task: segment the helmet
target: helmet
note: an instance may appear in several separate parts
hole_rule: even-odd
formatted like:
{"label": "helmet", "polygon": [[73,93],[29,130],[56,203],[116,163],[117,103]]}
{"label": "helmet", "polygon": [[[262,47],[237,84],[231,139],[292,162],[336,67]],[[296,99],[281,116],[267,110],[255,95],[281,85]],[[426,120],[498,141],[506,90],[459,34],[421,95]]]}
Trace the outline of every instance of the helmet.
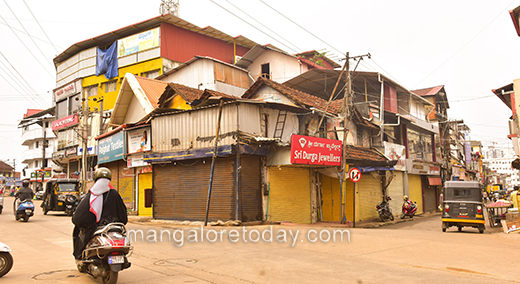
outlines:
{"label": "helmet", "polygon": [[28,187],[29,185],[29,181],[28,180],[24,180],[23,182],[22,180],[22,186],[24,187]]}
{"label": "helmet", "polygon": [[96,170],[94,176],[94,181],[96,181],[100,178],[106,178],[110,180],[111,180],[112,175],[110,170],[109,169],[105,167],[101,167]]}
{"label": "helmet", "polygon": [[388,200],[392,200],[389,194],[388,196],[387,194],[386,199]]}
{"label": "helmet", "polygon": [[404,195],[403,198],[405,201],[408,200],[408,196],[406,195]]}

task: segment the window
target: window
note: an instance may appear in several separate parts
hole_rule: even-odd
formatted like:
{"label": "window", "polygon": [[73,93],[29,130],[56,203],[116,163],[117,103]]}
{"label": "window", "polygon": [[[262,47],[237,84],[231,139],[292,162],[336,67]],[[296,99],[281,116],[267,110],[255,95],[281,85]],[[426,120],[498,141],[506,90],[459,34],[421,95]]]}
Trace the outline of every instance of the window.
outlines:
{"label": "window", "polygon": [[66,99],[56,103],[56,118],[59,119],[60,119],[67,116],[68,114],[68,104],[67,99]]}
{"label": "window", "polygon": [[39,141],[36,141],[35,146],[36,149],[39,148]]}
{"label": "window", "polygon": [[154,70],[150,71],[142,73],[142,76],[150,79],[153,79],[159,76],[159,70]]}
{"label": "window", "polygon": [[117,81],[112,81],[104,83],[105,91],[105,93],[112,92],[116,91],[117,87]]}
{"label": "window", "polygon": [[98,94],[98,90],[97,85],[92,85],[94,86],[89,86],[84,88],[84,92],[87,98],[88,97],[94,96]]}
{"label": "window", "polygon": [[270,68],[270,64],[268,63],[264,64],[262,64],[261,67],[261,76],[268,79],[271,79]]}
{"label": "window", "polygon": [[454,196],[471,196],[471,193],[472,191],[468,189],[454,189]]}

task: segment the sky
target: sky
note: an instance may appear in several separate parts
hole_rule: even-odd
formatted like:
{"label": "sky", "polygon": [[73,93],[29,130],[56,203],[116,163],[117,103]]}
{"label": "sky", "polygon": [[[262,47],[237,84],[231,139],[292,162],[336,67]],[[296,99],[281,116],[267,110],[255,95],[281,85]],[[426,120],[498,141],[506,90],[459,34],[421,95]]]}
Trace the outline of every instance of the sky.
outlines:
{"label": "sky", "polygon": [[[450,106],[448,111],[449,119],[462,120],[471,130],[469,139],[480,141],[486,146],[494,146],[506,151],[513,146],[508,138],[508,119],[513,113],[490,91],[511,83],[520,76],[520,71],[517,67],[520,61],[520,39],[517,35],[508,11],[520,6],[520,0],[505,0],[484,1],[480,0],[438,1],[371,0],[361,1],[339,0],[306,1],[242,0],[180,0],[179,17],[200,27],[210,26],[232,36],[242,35],[260,44],[271,44],[290,53],[317,50],[324,52],[341,64],[347,51],[352,56],[370,53],[371,59],[362,60],[357,70],[379,72],[411,90],[444,85]],[[0,5],[0,104],[0,160],[12,162],[15,158],[17,170],[21,170],[20,155],[27,147],[21,145],[21,131],[17,126],[28,109],[45,109],[52,106],[52,90],[56,88],[53,58],[75,43],[94,37],[158,16],[161,0],[91,1],[52,0],[1,0]]]}

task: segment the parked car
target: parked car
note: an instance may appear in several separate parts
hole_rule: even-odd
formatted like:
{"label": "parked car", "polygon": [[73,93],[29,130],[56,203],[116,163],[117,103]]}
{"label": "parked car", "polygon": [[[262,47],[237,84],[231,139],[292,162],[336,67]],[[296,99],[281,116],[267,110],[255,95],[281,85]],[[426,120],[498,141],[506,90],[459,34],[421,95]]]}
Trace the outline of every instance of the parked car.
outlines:
{"label": "parked car", "polygon": [[35,195],[35,199],[38,200],[43,200],[44,192],[42,189],[41,191],[37,191]]}

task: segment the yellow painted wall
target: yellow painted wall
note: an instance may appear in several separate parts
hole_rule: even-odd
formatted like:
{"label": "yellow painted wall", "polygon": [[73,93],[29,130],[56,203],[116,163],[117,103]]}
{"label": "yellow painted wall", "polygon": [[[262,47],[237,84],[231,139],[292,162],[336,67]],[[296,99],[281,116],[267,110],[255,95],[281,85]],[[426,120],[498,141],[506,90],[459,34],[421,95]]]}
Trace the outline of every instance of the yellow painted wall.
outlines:
{"label": "yellow painted wall", "polygon": [[[99,76],[95,76],[95,75],[84,78],[82,82],[82,88],[88,87],[97,84],[98,91],[96,95],[89,98],[99,98],[104,95],[104,99],[103,106],[104,110],[108,110],[113,109],[118,94],[121,87],[121,84],[126,73],[131,73],[139,76],[143,76],[143,73],[155,70],[159,70],[159,75],[163,74],[162,73],[163,59],[161,58],[151,60],[137,63],[136,64],[119,68],[119,76],[118,78],[107,79],[104,74]],[[105,93],[104,83],[116,80],[117,79],[117,83],[116,91]],[[94,108],[99,108],[99,103],[89,100],[89,107]]]}
{"label": "yellow painted wall", "polygon": [[192,108],[181,96],[177,95],[177,97],[176,95],[172,101],[172,105],[168,107],[170,108],[187,110]]}
{"label": "yellow painted wall", "polygon": [[150,216],[150,218],[153,214],[153,203],[151,207],[145,207],[145,194],[144,189],[148,188],[152,188],[152,173],[144,173],[138,175],[138,215],[141,216]]}
{"label": "yellow painted wall", "polygon": [[[339,179],[333,178],[322,174],[320,178],[321,180],[322,206],[323,217],[323,221],[340,221],[340,213],[341,201],[340,184]],[[353,183],[347,180],[346,198],[345,207],[346,217],[348,221],[352,221],[353,217]]]}
{"label": "yellow painted wall", "polygon": [[408,176],[409,194],[409,198],[413,201],[417,203],[417,214],[423,213],[423,207],[422,188],[421,175],[415,175],[409,174]]}
{"label": "yellow painted wall", "polygon": [[293,223],[306,224],[311,224],[311,195],[310,172],[309,168],[283,167],[269,167],[268,175],[270,188],[268,221],[289,221]]}

